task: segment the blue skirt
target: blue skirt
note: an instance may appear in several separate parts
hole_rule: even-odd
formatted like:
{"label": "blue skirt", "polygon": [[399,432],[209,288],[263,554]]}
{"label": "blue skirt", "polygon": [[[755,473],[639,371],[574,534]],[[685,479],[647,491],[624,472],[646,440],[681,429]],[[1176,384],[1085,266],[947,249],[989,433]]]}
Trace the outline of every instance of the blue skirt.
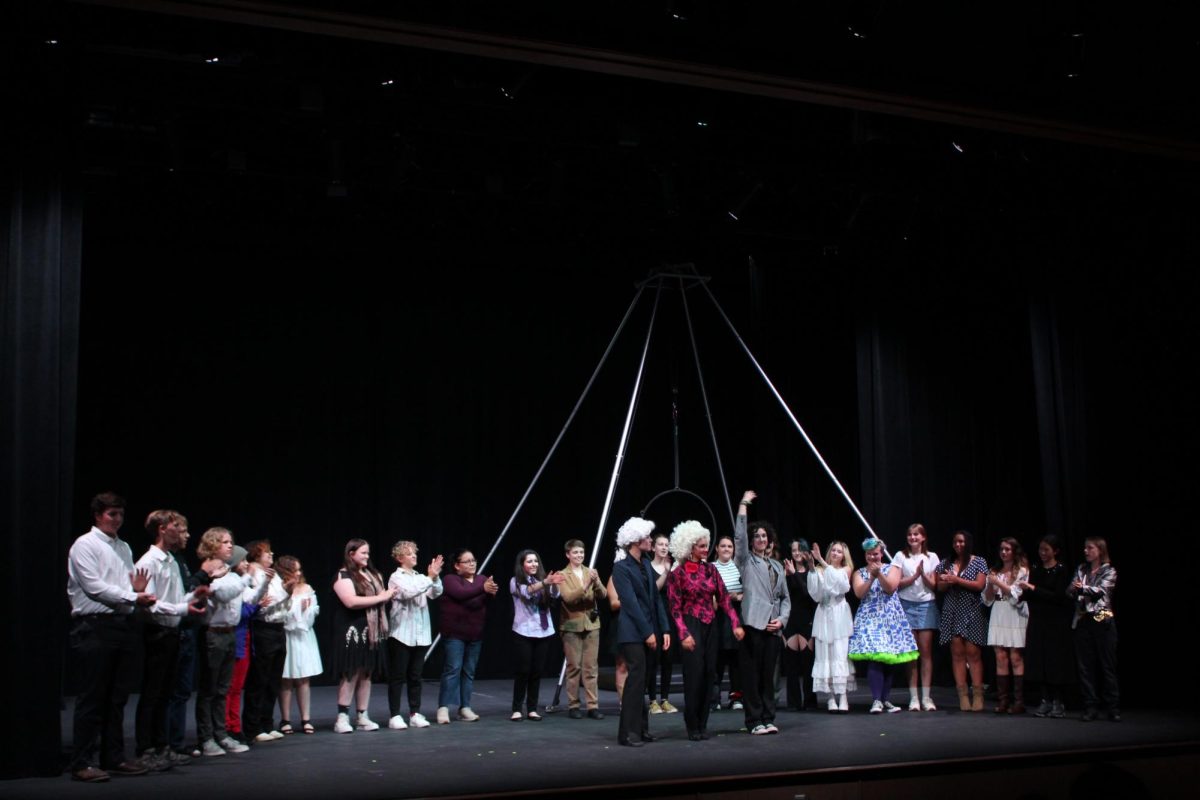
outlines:
{"label": "blue skirt", "polygon": [[937,630],[939,626],[939,613],[937,604],[935,600],[925,601],[910,601],[900,598],[907,619],[912,630]]}

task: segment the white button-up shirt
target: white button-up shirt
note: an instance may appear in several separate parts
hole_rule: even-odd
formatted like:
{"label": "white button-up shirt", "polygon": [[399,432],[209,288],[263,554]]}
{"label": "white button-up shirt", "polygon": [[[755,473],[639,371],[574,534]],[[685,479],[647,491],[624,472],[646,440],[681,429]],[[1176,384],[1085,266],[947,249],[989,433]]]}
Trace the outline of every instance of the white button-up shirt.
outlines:
{"label": "white button-up shirt", "polygon": [[118,537],[111,537],[93,526],[89,532],[79,537],[69,550],[67,592],[73,616],[96,614],[130,614],[133,610],[138,596],[132,589],[130,574],[134,568],[130,546]]}
{"label": "white button-up shirt", "polygon": [[150,608],[152,622],[167,627],[178,627],[182,618],[188,614],[188,607],[194,598],[192,593],[184,594],[182,577],[176,558],[153,544],[137,563],[137,569],[148,571],[150,578],[146,591],[155,595],[157,599],[155,604]]}
{"label": "white button-up shirt", "polygon": [[431,641],[431,627],[428,601],[439,597],[443,591],[443,585],[440,579],[431,579],[426,575],[398,568],[390,577],[389,586],[398,590],[389,610],[389,636],[408,646],[430,645]]}

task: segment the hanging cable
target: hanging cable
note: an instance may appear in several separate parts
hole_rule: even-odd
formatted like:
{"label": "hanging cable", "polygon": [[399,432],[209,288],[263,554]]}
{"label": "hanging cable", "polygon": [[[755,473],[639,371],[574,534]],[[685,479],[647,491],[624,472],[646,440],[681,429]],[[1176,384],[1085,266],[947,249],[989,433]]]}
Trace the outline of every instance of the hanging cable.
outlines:
{"label": "hanging cable", "polygon": [[[731,500],[719,451],[714,423],[708,398],[689,308],[683,278],[680,276],[680,291],[683,307],[704,406],[705,414],[708,424],[724,497],[727,503]],[[731,528],[736,526],[733,506],[729,505]],[[678,475],[675,483],[678,487]]]}
{"label": "hanging cable", "polygon": [[610,512],[613,496],[625,454],[634,415],[640,393],[646,360],[657,314],[657,310],[663,287],[663,280],[659,278],[654,303],[631,398],[605,499],[604,505],[592,549],[589,568],[594,568],[600,545]]}
{"label": "hanging cable", "polygon": [[820,453],[760,364],[737,331],[730,319],[725,313],[708,286],[702,282],[703,287],[719,313],[748,357],[804,440],[827,474],[870,534],[875,538],[876,534],[873,529]]}
{"label": "hanging cable", "polygon": [[[521,498],[495,542],[477,569],[481,574],[499,547],[545,469],[577,414],[637,304],[645,288],[645,284],[641,284],[638,289],[611,339],[566,421]],[[441,638],[439,633],[430,646],[427,656],[434,651]],[[655,304],[657,308],[657,294]]]}

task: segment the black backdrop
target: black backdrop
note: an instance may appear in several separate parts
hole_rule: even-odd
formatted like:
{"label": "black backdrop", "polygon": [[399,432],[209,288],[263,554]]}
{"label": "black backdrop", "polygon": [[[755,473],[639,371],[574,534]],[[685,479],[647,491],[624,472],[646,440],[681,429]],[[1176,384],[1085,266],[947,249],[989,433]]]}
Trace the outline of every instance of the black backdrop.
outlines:
{"label": "black backdrop", "polygon": [[[300,557],[326,603],[319,633],[328,639],[330,583],[346,538],[367,537],[381,567],[395,538],[415,538],[425,557],[467,543],[482,556],[500,531],[599,358],[641,278],[664,262],[694,262],[871,523],[895,546],[909,521],[923,520],[941,551],[956,527],[974,530],[983,550],[1011,533],[1032,547],[1043,530],[1063,534],[1074,562],[1084,535],[1106,535],[1121,576],[1123,679],[1133,702],[1158,702],[1164,643],[1175,631],[1166,609],[1184,601],[1183,580],[1161,578],[1184,539],[1197,433],[1188,381],[1194,362],[1196,170],[1193,164],[994,136],[976,160],[957,159],[945,143],[961,133],[926,124],[891,129],[892,141],[844,137],[859,118],[675,88],[556,74],[539,79],[586,105],[557,109],[571,136],[547,123],[546,106],[497,112],[473,94],[412,135],[417,149],[447,139],[421,166],[451,186],[401,176],[397,193],[364,181],[343,198],[286,164],[247,170],[227,146],[248,124],[247,100],[196,71],[160,79],[188,81],[187,91],[168,93],[158,78],[79,51],[29,85],[5,177],[3,347],[7,606],[6,639],[24,645],[14,716],[31,721],[31,735],[7,753],[5,774],[54,770],[61,734],[53,694],[68,688],[63,564],[69,543],[87,527],[87,497],[112,488],[130,499],[126,536],[140,553],[147,542],[136,521],[157,506],[186,512],[194,535],[217,523]],[[785,535],[856,540],[862,531],[699,292],[689,294],[731,495],[751,486]],[[648,314],[641,304],[573,428],[488,571],[506,580],[517,549],[534,545],[554,565],[563,540],[594,536]],[[676,292],[664,293],[641,401],[600,564],[606,574],[614,527],[672,482],[671,400],[678,388],[682,484],[703,494],[728,526]],[[120,126],[80,126],[100,94],[116,93],[118,110],[207,90],[211,128],[191,131],[176,162]],[[293,158],[297,139],[339,125],[346,151],[387,138],[335,84],[360,77],[326,59],[328,108],[315,119],[251,120]],[[755,201],[759,228],[730,224],[702,172],[733,162],[736,194],[763,168],[810,177],[819,190],[797,201],[796,183],[768,184]],[[709,142],[670,132],[670,124],[729,105],[750,121]],[[675,181],[627,182],[630,150],[671,154]],[[502,676],[509,605],[496,602],[480,672]],[[581,131],[617,108],[643,133],[606,138]],[[521,174],[566,159],[565,179],[532,195]],[[699,508],[661,505],[663,528]],[[274,42],[276,62],[310,42]],[[472,127],[504,129],[493,140]]]}

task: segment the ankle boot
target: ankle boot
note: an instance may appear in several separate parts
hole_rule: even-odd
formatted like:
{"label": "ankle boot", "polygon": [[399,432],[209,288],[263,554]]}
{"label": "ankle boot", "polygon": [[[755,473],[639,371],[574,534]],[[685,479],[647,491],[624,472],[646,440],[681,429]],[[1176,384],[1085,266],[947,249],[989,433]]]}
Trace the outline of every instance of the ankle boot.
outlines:
{"label": "ankle boot", "polygon": [[968,694],[968,690],[966,685],[957,685],[956,689],[959,698],[960,710],[965,712],[971,710],[971,706]]}
{"label": "ankle boot", "polygon": [[1008,712],[1010,703],[1009,697],[1011,682],[1011,675],[996,675],[997,696],[998,700],[997,704],[993,710],[994,713],[999,714]]}
{"label": "ankle boot", "polygon": [[1013,688],[1013,699],[1012,704],[1008,711],[1009,714],[1024,714],[1026,710],[1024,703],[1024,686],[1023,675],[1014,675],[1012,676]]}
{"label": "ankle boot", "polygon": [[972,686],[972,700],[970,710],[974,712],[981,712],[984,708],[984,690],[982,686]]}

